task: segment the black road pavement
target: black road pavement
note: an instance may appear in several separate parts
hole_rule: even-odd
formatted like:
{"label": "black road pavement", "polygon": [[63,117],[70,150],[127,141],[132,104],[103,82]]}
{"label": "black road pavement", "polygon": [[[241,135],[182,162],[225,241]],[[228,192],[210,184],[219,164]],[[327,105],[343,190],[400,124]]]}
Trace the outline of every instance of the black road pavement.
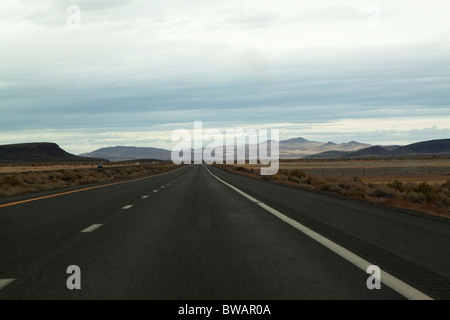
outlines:
{"label": "black road pavement", "polygon": [[[270,212],[220,181],[217,177],[264,204],[323,236],[333,243],[378,266],[401,282],[434,299],[450,299],[450,224],[448,220],[402,211],[280,185],[233,174],[205,165],[192,165],[163,175],[25,202],[18,201],[37,198],[44,195],[31,195],[0,200],[0,299],[406,299],[403,295],[382,282],[380,290],[369,290],[366,284],[369,274],[304,233],[276,217]],[[81,271],[81,290],[69,290],[66,285],[67,267],[77,265]]]}

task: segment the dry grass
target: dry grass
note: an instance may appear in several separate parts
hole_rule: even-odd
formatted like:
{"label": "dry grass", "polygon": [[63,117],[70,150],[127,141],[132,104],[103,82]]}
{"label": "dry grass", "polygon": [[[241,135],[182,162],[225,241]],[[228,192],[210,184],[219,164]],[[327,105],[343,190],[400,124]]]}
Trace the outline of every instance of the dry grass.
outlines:
{"label": "dry grass", "polygon": [[15,195],[56,189],[64,187],[91,184],[137,177],[147,176],[167,171],[172,170],[178,167],[172,163],[142,163],[138,166],[132,165],[104,167],[103,169],[93,168],[90,164],[88,168],[79,166],[75,169],[68,169],[68,168],[42,172],[12,173],[0,175],[0,197],[3,197]]}
{"label": "dry grass", "polygon": [[261,179],[273,181],[273,182],[313,189],[342,195],[347,197],[364,200],[389,206],[414,210],[434,215],[450,218],[450,177],[447,176],[446,179],[439,182],[430,182],[425,179],[419,182],[413,181],[402,181],[399,179],[394,179],[388,182],[368,182],[360,177],[336,176],[320,176],[307,173],[297,168],[285,169],[279,170],[277,174],[270,176],[260,176],[260,168],[238,165],[218,165],[220,167],[230,171]]}
{"label": "dry grass", "polygon": [[[49,163],[45,164],[21,163],[9,163],[5,164],[0,164],[0,174],[11,173],[25,173],[34,172],[53,171],[60,170],[83,169],[90,169],[97,168],[98,164],[86,163],[76,163],[60,164]],[[136,163],[131,163],[107,163],[101,164],[105,167],[111,168],[129,166],[134,166]]]}
{"label": "dry grass", "polygon": [[[348,178],[357,177],[367,183],[388,183],[397,179],[406,182],[412,182],[419,183],[425,181],[432,183],[443,183],[450,178],[450,159],[405,159],[401,160],[397,159],[381,160],[324,160],[280,161],[280,169],[289,170],[299,169],[307,174],[320,177],[324,179],[333,178],[340,178],[344,177]],[[259,170],[262,165],[239,164],[239,166],[249,169]]]}

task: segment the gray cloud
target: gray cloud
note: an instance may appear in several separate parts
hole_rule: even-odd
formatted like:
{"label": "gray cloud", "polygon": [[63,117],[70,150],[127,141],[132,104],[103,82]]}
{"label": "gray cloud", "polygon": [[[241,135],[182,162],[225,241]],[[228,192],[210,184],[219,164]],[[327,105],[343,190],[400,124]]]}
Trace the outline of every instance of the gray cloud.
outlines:
{"label": "gray cloud", "polygon": [[[0,36],[0,43],[5,43],[0,52],[0,133],[6,134],[28,130],[76,130],[83,128],[90,132],[141,130],[172,123],[187,123],[198,120],[219,124],[298,123],[301,129],[306,124],[328,123],[342,119],[414,118],[418,124],[424,119],[450,118],[450,65],[449,28],[442,25],[442,29],[426,38],[422,35],[413,41],[404,41],[388,32],[376,34],[364,29],[365,6],[341,4],[316,6],[314,1],[292,13],[280,10],[288,3],[281,2],[280,9],[272,3],[259,7],[249,0],[243,7],[236,2],[218,4],[196,0],[186,1],[153,2],[116,0],[103,2],[77,1],[82,10],[82,29],[68,31],[65,26],[67,0],[46,2],[40,7],[24,0],[20,6],[11,6],[9,18],[0,22],[0,26],[9,25],[14,28]],[[334,43],[322,23],[331,17],[343,41]],[[387,8],[386,22],[387,28],[403,13],[400,9],[408,9],[397,4]],[[370,142],[395,132],[386,128],[386,134],[360,132],[358,136]],[[426,137],[441,137],[448,133],[447,128],[437,128],[426,132]],[[354,131],[327,131],[324,126],[323,135],[355,135]],[[420,131],[398,130],[400,135],[420,136]],[[429,122],[424,123],[420,130],[430,129]],[[414,36],[405,31],[405,38]],[[292,18],[303,16],[298,22]],[[303,26],[314,27],[305,31]],[[443,13],[449,7],[443,5]],[[24,27],[29,23],[36,27]]]}

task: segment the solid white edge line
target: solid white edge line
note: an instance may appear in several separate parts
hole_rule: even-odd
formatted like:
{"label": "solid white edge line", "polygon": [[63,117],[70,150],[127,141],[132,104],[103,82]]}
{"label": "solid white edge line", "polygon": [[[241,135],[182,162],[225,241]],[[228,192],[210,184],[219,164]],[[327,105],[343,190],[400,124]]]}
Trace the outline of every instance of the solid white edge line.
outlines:
{"label": "solid white edge line", "polygon": [[94,224],[82,230],[81,232],[92,232],[102,226],[102,224]]}
{"label": "solid white edge line", "polygon": [[17,279],[0,279],[0,290],[4,288],[16,280]]}
{"label": "solid white edge line", "polygon": [[230,184],[224,181],[210,172],[208,168],[205,167],[211,175],[223,183],[237,192],[251,201],[255,203],[259,203],[260,201],[243,192],[237,188]]}
{"label": "solid white edge line", "polygon": [[[207,167],[204,168],[214,177],[237,192],[261,207],[283,221],[289,224],[314,240],[318,242],[340,256],[366,272],[368,267],[373,264],[361,258],[355,254],[303,225],[256,199],[221,179],[212,173]],[[390,274],[382,270],[381,271],[380,281],[402,295],[410,300],[433,300],[432,298],[407,284]]]}

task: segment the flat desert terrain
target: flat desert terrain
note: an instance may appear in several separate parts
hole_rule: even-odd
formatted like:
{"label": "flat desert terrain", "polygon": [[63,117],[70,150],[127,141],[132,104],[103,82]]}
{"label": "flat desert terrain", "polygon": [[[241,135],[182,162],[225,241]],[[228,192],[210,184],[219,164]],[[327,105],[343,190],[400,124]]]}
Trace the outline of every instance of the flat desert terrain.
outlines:
{"label": "flat desert terrain", "polygon": [[43,172],[48,171],[66,170],[83,169],[92,169],[97,168],[98,165],[101,164],[106,168],[113,168],[129,166],[135,166],[135,163],[109,163],[87,164],[50,164],[17,164],[7,163],[5,164],[0,164],[0,174],[19,173]]}
{"label": "flat desert terrain", "polygon": [[339,194],[344,196],[396,207],[414,210],[450,218],[450,159],[440,158],[431,158],[429,159],[400,159],[378,160],[310,160],[281,161],[278,173],[272,176],[260,176],[261,164],[247,164],[219,165],[227,170],[261,179],[270,180],[274,182]]}
{"label": "flat desert terrain", "polygon": [[[404,182],[413,182],[418,183],[426,181],[430,183],[441,183],[450,179],[450,159],[410,159],[406,160],[327,160],[281,161],[279,167],[281,171],[282,169],[291,170],[298,169],[308,174],[326,178],[350,177],[351,178],[356,177],[367,183],[387,183],[396,180]],[[241,166],[245,168],[259,170],[260,164],[253,165],[249,164],[237,164],[234,166]]]}

